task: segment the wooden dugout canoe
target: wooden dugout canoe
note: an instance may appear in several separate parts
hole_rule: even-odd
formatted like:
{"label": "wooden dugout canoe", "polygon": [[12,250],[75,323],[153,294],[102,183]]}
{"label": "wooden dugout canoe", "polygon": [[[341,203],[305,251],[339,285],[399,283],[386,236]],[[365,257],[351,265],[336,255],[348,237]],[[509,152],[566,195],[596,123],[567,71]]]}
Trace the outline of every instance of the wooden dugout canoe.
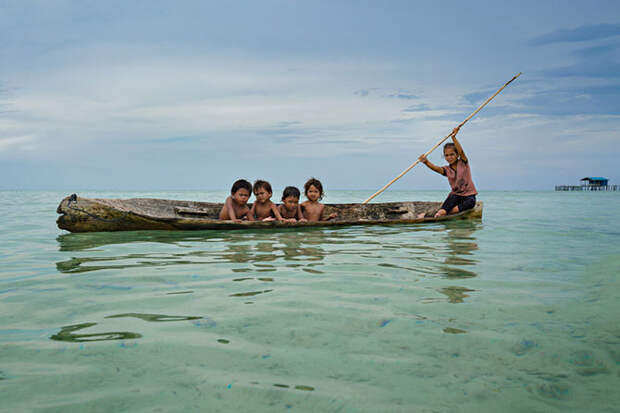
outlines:
{"label": "wooden dugout canoe", "polygon": [[[431,216],[440,208],[441,202],[399,202],[364,204],[325,204],[324,214],[328,216],[335,211],[337,218],[328,221],[291,223],[274,221],[269,222],[255,221],[244,221],[240,223],[219,220],[218,216],[223,204],[217,203],[144,198],[126,199],[92,199],[79,197],[74,194],[63,199],[56,210],[61,215],[57,220],[58,228],[73,232],[97,232],[151,230],[205,230],[209,229],[224,230],[258,228],[315,227],[327,227],[361,225],[407,224],[442,221],[456,219],[478,219],[482,217],[483,203],[479,202],[470,210],[436,219]],[[423,212],[431,217],[415,218]]]}

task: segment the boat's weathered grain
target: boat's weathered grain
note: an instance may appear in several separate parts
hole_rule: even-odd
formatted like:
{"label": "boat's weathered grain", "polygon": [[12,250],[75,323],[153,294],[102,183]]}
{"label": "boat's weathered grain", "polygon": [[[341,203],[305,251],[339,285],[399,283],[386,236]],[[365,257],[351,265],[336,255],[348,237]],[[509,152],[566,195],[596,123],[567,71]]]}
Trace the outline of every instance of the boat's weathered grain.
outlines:
{"label": "boat's weathered grain", "polygon": [[[125,231],[144,230],[193,230],[216,229],[224,230],[254,228],[334,226],[404,224],[440,221],[455,219],[470,219],[482,217],[482,202],[478,202],[474,209],[436,219],[431,216],[439,209],[441,202],[400,202],[365,204],[325,204],[325,214],[337,213],[337,218],[328,221],[291,223],[274,221],[269,222],[255,221],[234,222],[218,220],[218,215],[223,204],[219,203],[139,198],[122,200],[118,199],[93,199],[78,197],[74,194],[63,199],[56,210],[61,215],[57,221],[59,228],[74,232]],[[422,213],[427,214],[426,218],[416,218]]]}

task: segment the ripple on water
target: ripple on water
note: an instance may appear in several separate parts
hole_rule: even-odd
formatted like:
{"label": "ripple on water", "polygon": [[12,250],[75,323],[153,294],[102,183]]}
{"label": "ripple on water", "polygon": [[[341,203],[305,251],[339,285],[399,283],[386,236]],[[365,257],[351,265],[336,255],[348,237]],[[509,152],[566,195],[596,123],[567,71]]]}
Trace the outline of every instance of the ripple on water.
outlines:
{"label": "ripple on water", "polygon": [[[121,340],[138,339],[143,337],[138,333],[125,331],[115,332],[91,333],[83,333],[77,334],[74,332],[89,328],[97,325],[97,323],[91,322],[61,327],[60,332],[49,337],[51,340],[69,342],[81,342],[100,341]],[[105,319],[125,318],[127,317],[136,318],[149,322],[170,322],[196,320],[204,319],[199,316],[173,316],[158,314],[126,313],[106,316]]]}
{"label": "ripple on water", "polygon": [[118,340],[137,339],[142,337],[142,335],[137,333],[124,331],[118,332],[109,332],[81,334],[77,334],[74,332],[94,326],[98,323],[82,323],[76,325],[66,326],[62,327],[60,332],[51,336],[50,340],[69,342],[86,342],[101,341]]}

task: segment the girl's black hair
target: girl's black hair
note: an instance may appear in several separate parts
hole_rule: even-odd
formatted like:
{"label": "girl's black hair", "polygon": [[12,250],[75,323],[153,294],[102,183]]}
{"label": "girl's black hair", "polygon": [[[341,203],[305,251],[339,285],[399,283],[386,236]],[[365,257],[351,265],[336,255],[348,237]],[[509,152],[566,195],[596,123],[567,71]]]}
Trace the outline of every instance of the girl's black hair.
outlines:
{"label": "girl's black hair", "polygon": [[310,187],[310,186],[314,186],[318,189],[320,194],[319,199],[320,200],[322,199],[324,194],[323,189],[321,182],[317,179],[313,177],[312,176],[304,185],[304,192],[306,196]]}
{"label": "girl's black hair", "polygon": [[282,201],[283,201],[288,197],[294,197],[298,199],[300,198],[300,193],[299,189],[293,186],[288,186],[283,190]]}
{"label": "girl's black hair", "polygon": [[233,183],[233,185],[231,189],[231,195],[236,193],[239,189],[247,189],[250,194],[252,193],[252,184],[246,180],[242,179],[239,179]]}
{"label": "girl's black hair", "polygon": [[254,193],[261,188],[264,189],[271,194],[273,193],[272,188],[269,182],[260,179],[255,181],[253,185],[253,189]]}
{"label": "girl's black hair", "polygon": [[457,155],[458,157],[459,155],[459,154],[454,143],[450,142],[448,143],[446,143],[443,148],[444,154],[445,152],[445,150],[449,148],[452,148]]}

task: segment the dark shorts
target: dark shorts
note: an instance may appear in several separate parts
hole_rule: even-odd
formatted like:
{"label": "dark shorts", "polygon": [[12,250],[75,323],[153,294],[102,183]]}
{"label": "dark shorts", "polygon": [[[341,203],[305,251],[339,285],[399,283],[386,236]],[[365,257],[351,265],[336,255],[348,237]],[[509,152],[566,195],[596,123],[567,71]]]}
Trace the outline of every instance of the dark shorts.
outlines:
{"label": "dark shorts", "polygon": [[460,212],[471,209],[475,206],[476,202],[476,195],[465,196],[461,196],[457,195],[451,193],[443,203],[440,209],[444,209],[448,214],[457,205]]}

